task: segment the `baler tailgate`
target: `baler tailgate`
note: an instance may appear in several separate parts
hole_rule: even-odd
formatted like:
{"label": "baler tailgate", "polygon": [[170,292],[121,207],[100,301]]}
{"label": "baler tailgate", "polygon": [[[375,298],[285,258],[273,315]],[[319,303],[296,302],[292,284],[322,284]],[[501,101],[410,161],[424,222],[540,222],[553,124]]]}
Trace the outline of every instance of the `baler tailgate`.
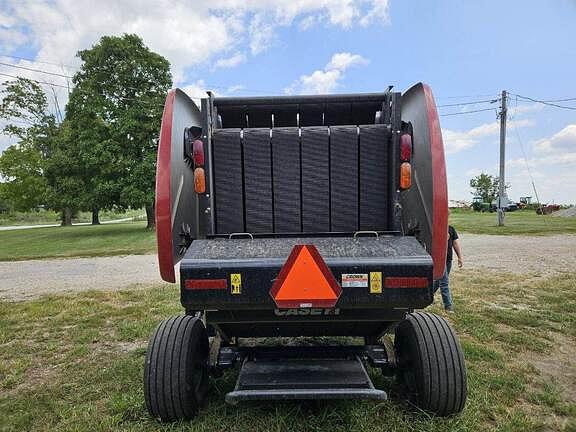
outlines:
{"label": "baler tailgate", "polygon": [[[382,236],[377,237],[319,237],[232,239],[214,239],[193,241],[180,266],[183,303],[212,309],[229,310],[240,308],[269,309],[283,306],[274,301],[271,290],[292,253],[304,244],[316,250],[342,290],[335,307],[350,308],[383,306],[390,307],[417,307],[429,304],[432,293],[432,259],[414,237]],[[201,287],[208,289],[195,289]]]}

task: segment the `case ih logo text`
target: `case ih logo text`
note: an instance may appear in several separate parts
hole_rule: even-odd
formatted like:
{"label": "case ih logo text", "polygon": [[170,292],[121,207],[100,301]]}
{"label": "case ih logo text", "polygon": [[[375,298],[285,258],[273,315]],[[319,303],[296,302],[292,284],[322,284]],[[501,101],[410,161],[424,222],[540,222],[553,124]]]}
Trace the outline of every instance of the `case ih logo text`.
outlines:
{"label": "case ih logo text", "polygon": [[291,309],[275,309],[274,313],[277,316],[309,316],[332,315],[340,315],[340,308],[293,308]]}

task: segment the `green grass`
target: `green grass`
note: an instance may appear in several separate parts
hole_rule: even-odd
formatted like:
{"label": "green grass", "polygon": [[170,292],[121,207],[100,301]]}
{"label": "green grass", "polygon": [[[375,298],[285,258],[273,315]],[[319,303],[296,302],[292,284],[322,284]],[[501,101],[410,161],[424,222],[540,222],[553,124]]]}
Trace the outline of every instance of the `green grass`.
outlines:
{"label": "green grass", "polygon": [[[144,223],[123,223],[97,226],[85,226],[38,228],[27,230],[0,231],[0,261],[51,258],[57,257],[104,256],[153,253],[155,249],[154,233],[144,230]],[[519,211],[507,214],[505,227],[496,226],[495,213],[483,213],[456,209],[451,212],[450,221],[459,231],[483,234],[513,234],[536,235],[568,233],[576,233],[576,218],[542,217],[530,211]]]}
{"label": "green grass", "polygon": [[154,232],[145,229],[145,223],[140,222],[122,223],[92,226],[53,227],[6,231],[0,231],[0,261],[13,260],[38,259],[61,257],[96,256],[104,256],[153,253],[156,249]]}
{"label": "green grass", "polygon": [[[434,418],[406,403],[399,397],[391,380],[383,377],[375,370],[370,370],[375,386],[390,390],[390,401],[290,402],[249,403],[233,407],[224,404],[224,395],[233,389],[237,371],[230,371],[221,378],[212,380],[208,404],[193,422],[168,425],[161,425],[149,417],[144,406],[142,390],[143,363],[148,336],[161,319],[180,312],[177,288],[167,285],[113,292],[90,291],[67,296],[49,296],[36,300],[14,303],[0,302],[0,431],[246,431],[257,432],[280,431],[501,431],[576,430],[576,406],[563,390],[563,376],[555,378],[543,374],[529,360],[533,358],[555,359],[560,353],[557,341],[562,338],[568,349],[576,343],[576,273],[544,280],[508,275],[494,275],[468,271],[455,271],[452,281],[457,314],[448,316],[459,334],[465,353],[469,377],[469,397],[467,406],[461,415],[449,419]],[[431,310],[440,313],[437,304]]]}
{"label": "green grass", "polygon": [[545,235],[569,233],[576,233],[576,217],[567,218],[537,215],[534,210],[519,210],[514,212],[506,213],[505,218],[505,226],[501,227],[497,226],[497,219],[496,213],[482,213],[471,210],[463,209],[452,209],[450,216],[450,223],[456,227],[458,231],[480,234],[513,235]]}
{"label": "green grass", "polygon": [[[61,214],[58,212],[40,209],[36,211],[22,212],[13,211],[8,213],[0,213],[0,226],[40,225],[57,224],[61,223]],[[125,211],[105,210],[100,211],[100,222],[127,218],[133,218],[140,219],[145,218],[144,209],[130,209]],[[73,219],[73,223],[91,222],[91,212],[78,212]]]}

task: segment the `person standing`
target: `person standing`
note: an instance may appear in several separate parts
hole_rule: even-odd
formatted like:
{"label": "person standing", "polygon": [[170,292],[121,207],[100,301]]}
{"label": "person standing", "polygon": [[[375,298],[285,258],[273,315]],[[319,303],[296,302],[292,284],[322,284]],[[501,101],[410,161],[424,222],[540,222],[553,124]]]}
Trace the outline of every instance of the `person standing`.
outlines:
{"label": "person standing", "polygon": [[463,255],[458,234],[453,226],[449,225],[448,230],[449,235],[448,240],[445,272],[439,281],[437,286],[440,290],[445,310],[450,313],[454,312],[451,294],[449,284],[449,275],[451,270],[453,258],[453,249],[456,253],[458,261],[458,267],[462,269],[463,263]]}

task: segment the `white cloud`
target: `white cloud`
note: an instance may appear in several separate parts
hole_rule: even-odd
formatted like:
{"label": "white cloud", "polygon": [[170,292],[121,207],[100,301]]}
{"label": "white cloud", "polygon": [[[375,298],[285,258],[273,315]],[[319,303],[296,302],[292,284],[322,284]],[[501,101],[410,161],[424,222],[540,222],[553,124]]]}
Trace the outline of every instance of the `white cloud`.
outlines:
{"label": "white cloud", "polygon": [[378,21],[385,23],[389,23],[389,0],[374,0],[372,3],[372,7],[366,15],[360,19],[360,24],[365,26]]}
{"label": "white cloud", "polygon": [[226,92],[230,94],[235,93],[244,89],[245,87],[244,85],[236,84],[238,85],[233,85],[227,88],[226,91]]}
{"label": "white cloud", "polygon": [[[442,129],[443,139],[446,153],[449,154],[457,153],[461,151],[472,147],[478,144],[483,139],[498,136],[500,128],[499,122],[493,122],[480,125],[467,131],[455,131],[447,129]],[[523,127],[532,126],[533,122],[531,120],[523,119],[521,120],[512,120],[508,122],[509,126],[518,128]]]}
{"label": "white cloud", "polygon": [[[387,1],[374,0],[215,0],[208,2],[201,0],[100,0],[96,3],[91,0],[0,0],[0,46],[3,52],[9,54],[23,47],[36,53],[35,61],[56,64],[34,63],[3,56],[2,62],[72,76],[81,64],[76,55],[77,51],[90,48],[104,35],[138,34],[150,49],[170,60],[175,86],[184,86],[190,82],[189,73],[209,69],[205,66],[232,67],[246,61],[246,52],[257,55],[270,48],[278,37],[276,33],[279,27],[291,25],[294,21],[327,26],[349,28],[355,25],[365,25],[366,21],[385,24],[389,21]],[[65,107],[68,95],[66,78],[0,65],[0,73],[21,76],[62,86],[54,87],[60,106]],[[196,94],[200,88],[198,79],[204,77],[195,75],[195,81],[187,87]],[[51,88],[44,85],[51,104],[53,97]],[[325,80],[334,80],[329,73]],[[10,77],[0,76],[0,82]],[[335,88],[331,83],[323,88]]]}
{"label": "white cloud", "polygon": [[245,88],[243,85],[234,85],[229,87],[225,89],[220,89],[216,91],[211,87],[207,86],[204,80],[198,80],[181,88],[189,97],[195,101],[198,106],[200,106],[200,99],[207,97],[207,92],[210,91],[215,96],[222,96],[231,95]]}
{"label": "white cloud", "polygon": [[305,17],[300,21],[299,28],[302,30],[307,30],[311,28],[320,23],[320,19],[318,16],[314,15],[310,15]]}
{"label": "white cloud", "polygon": [[[536,187],[541,202],[574,203],[576,186],[576,156],[575,125],[569,125],[558,132],[535,142],[544,150],[528,153],[527,158],[521,157],[510,158],[506,162],[506,182],[511,186],[507,193],[513,200],[521,196],[531,196],[535,198],[534,187]],[[459,171],[460,164],[453,165],[448,164],[448,172],[459,173],[449,180],[449,197],[459,199],[466,199],[469,193],[468,179],[477,175],[482,171],[497,175],[498,167],[494,164],[481,170],[475,168]],[[493,136],[497,141],[497,128],[488,124],[481,128],[477,128],[467,131],[468,135],[462,139],[474,141],[480,136]],[[520,125],[529,126],[530,122],[524,121]],[[454,156],[462,158],[466,156]]]}
{"label": "white cloud", "polygon": [[298,93],[305,94],[325,94],[333,92],[342,76],[342,72],[338,70],[329,70],[325,71],[321,70],[317,70],[312,73],[313,74],[301,76],[297,84],[295,88],[299,87]]}
{"label": "white cloud", "polygon": [[246,61],[246,57],[244,53],[237,52],[230,57],[218,59],[215,64],[215,67],[220,68],[233,68]]}
{"label": "white cloud", "polygon": [[534,146],[534,150],[539,153],[547,153],[554,152],[561,156],[563,152],[572,151],[576,151],[576,124],[570,124],[555,134],[548,138],[541,139],[535,142]]}
{"label": "white cloud", "polygon": [[353,54],[346,52],[334,54],[323,70],[317,70],[308,75],[303,75],[284,90],[286,94],[292,94],[296,93],[303,94],[323,94],[332,93],[338,86],[340,81],[344,76],[344,72],[349,68],[356,65],[363,65],[368,63],[368,60],[357,54]]}
{"label": "white cloud", "polygon": [[200,106],[200,99],[207,97],[207,91],[211,90],[215,95],[217,95],[214,91],[208,88],[203,80],[198,80],[194,82],[181,88],[189,97],[195,101],[198,106]]}
{"label": "white cloud", "polygon": [[485,172],[484,170],[477,168],[471,168],[465,172],[465,176],[470,178],[475,177],[479,175],[484,172]]}
{"label": "white cloud", "polygon": [[528,103],[526,104],[516,105],[516,106],[509,108],[509,114],[513,117],[530,113],[542,111],[546,107],[542,104],[536,103]]}
{"label": "white cloud", "polygon": [[[0,133],[0,153],[7,149],[10,145],[16,144],[19,140],[16,138],[3,133]],[[4,128],[7,123],[6,121],[1,121],[0,124],[0,131]]]}
{"label": "white cloud", "polygon": [[253,55],[257,55],[268,49],[275,39],[275,32],[274,34],[275,27],[272,21],[262,14],[256,14],[251,21],[249,30],[250,40],[250,50]]}
{"label": "white cloud", "polygon": [[334,54],[330,61],[325,68],[327,70],[338,70],[343,71],[351,66],[356,65],[363,65],[368,63],[368,60],[357,54],[352,54],[347,52],[343,52]]}
{"label": "white cloud", "polygon": [[171,63],[176,82],[184,82],[186,69],[245,46],[255,55],[267,49],[276,37],[275,30],[280,26],[290,25],[296,18],[305,17],[331,25],[347,28],[364,20],[388,22],[388,5],[381,0],[262,0],[214,0],[210,2],[199,0],[101,0],[96,4],[91,0],[5,0],[0,13],[0,42],[8,49],[24,44],[38,48],[37,60],[55,61],[76,66],[79,62],[74,56],[79,49],[89,48],[103,35],[118,35],[124,33],[138,33],[151,49],[167,57]]}

